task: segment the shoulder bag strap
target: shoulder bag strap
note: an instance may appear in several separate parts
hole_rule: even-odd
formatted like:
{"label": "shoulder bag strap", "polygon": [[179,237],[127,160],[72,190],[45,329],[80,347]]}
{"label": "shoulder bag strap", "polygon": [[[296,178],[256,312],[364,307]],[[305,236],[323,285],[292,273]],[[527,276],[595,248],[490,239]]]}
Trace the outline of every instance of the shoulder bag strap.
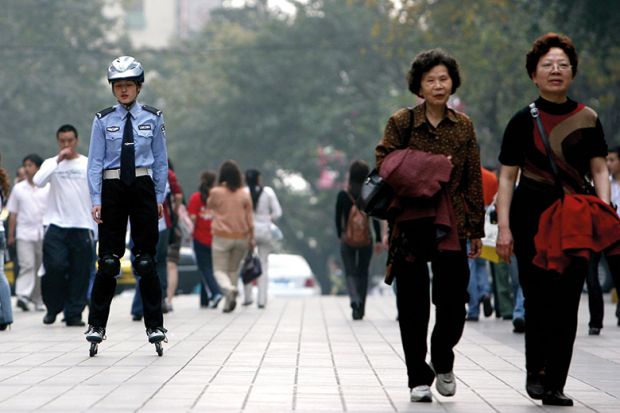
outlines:
{"label": "shoulder bag strap", "polygon": [[410,107],[408,107],[409,116],[409,120],[408,124],[407,129],[405,129],[404,139],[401,143],[401,147],[403,148],[407,148],[410,140],[413,126],[413,117],[414,119],[413,109]]}
{"label": "shoulder bag strap", "polygon": [[555,185],[561,197],[564,198],[564,191],[559,175],[559,170],[557,165],[554,159],[552,154],[552,150],[549,143],[548,138],[540,117],[539,111],[534,102],[529,105],[531,115],[535,121],[545,147],[546,152],[554,177]]}

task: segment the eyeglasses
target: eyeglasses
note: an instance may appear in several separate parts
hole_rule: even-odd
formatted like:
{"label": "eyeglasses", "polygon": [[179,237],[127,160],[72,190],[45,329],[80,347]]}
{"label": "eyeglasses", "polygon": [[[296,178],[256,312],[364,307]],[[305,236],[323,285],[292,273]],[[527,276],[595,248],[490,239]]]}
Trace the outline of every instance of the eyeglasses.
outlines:
{"label": "eyeglasses", "polygon": [[571,70],[572,66],[568,63],[564,62],[555,63],[551,62],[545,62],[540,65],[541,69],[546,72],[551,72],[556,66],[558,71],[565,72]]}

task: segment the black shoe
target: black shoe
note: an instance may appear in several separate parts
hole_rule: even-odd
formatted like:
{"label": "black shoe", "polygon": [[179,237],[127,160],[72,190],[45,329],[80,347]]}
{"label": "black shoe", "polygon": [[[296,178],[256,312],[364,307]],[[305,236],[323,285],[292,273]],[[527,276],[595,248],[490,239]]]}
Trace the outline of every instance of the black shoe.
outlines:
{"label": "black shoe", "polygon": [[361,306],[361,305],[356,303],[352,303],[351,305],[352,309],[352,319],[355,320],[361,320],[363,317]]}
{"label": "black shoe", "polygon": [[543,380],[543,375],[539,373],[529,373],[528,371],[526,379],[526,390],[529,396],[533,399],[539,400],[542,399],[545,393],[544,389]]}
{"label": "black shoe", "polygon": [[483,309],[483,313],[485,317],[490,317],[493,313],[493,307],[491,301],[491,299],[489,295],[485,295],[482,299]]}
{"label": "black shoe", "polygon": [[18,298],[16,304],[16,306],[26,312],[30,311],[30,307],[28,305],[27,301],[24,300],[20,298]]}
{"label": "black shoe", "polygon": [[600,335],[600,330],[602,329],[595,327],[590,327],[588,333],[588,335]]}
{"label": "black shoe", "polygon": [[476,322],[479,321],[479,317],[477,316],[468,316],[470,315],[466,316],[465,320],[468,321],[472,321]]}
{"label": "black shoe", "polygon": [[518,317],[513,320],[513,332],[516,333],[524,333],[525,331],[525,321],[522,317]]}
{"label": "black shoe", "polygon": [[132,314],[132,321],[136,321],[138,322],[142,320],[143,316],[140,314]]}
{"label": "black shoe", "polygon": [[0,323],[0,331],[5,331],[8,327],[11,324],[7,323]]}
{"label": "black shoe", "polygon": [[502,320],[512,320],[513,318],[512,314],[508,315],[505,315],[501,316]]}
{"label": "black shoe", "polygon": [[43,323],[49,325],[49,324],[53,324],[56,320],[56,314],[54,314],[47,312],[43,319]]}
{"label": "black shoe", "polygon": [[565,406],[573,406],[573,400],[564,395],[562,391],[558,390],[553,391],[546,391],[542,399],[542,405]]}
{"label": "black shoe", "polygon": [[84,321],[80,318],[76,318],[71,318],[66,320],[65,322],[67,327],[81,327],[86,325]]}

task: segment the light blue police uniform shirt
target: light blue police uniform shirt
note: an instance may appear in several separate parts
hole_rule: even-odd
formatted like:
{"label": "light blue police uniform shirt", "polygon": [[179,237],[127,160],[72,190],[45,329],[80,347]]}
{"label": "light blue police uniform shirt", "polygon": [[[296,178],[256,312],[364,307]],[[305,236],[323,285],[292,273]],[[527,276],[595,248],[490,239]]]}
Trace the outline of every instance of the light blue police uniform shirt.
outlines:
{"label": "light blue police uniform shirt", "polygon": [[166,141],[164,119],[160,112],[159,116],[143,108],[137,100],[128,111],[120,104],[114,105],[114,111],[93,120],[88,158],[88,181],[91,200],[93,206],[101,205],[101,196],[103,171],[110,169],[120,169],[121,148],[126,117],[130,113],[132,117],[132,126],[134,138],[135,158],[136,168],[142,167],[151,169],[155,188],[157,203],[163,203],[168,172]]}

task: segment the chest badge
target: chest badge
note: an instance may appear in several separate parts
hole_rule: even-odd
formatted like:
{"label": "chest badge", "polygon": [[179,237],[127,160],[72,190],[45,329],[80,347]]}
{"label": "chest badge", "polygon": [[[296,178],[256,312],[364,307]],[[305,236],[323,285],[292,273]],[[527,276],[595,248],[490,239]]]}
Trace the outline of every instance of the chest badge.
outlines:
{"label": "chest badge", "polygon": [[108,126],[110,127],[106,127],[106,131],[109,132],[116,132],[120,130],[120,127],[118,126]]}
{"label": "chest badge", "polygon": [[138,128],[140,130],[152,130],[152,128],[150,124],[141,124],[143,125],[139,125]]}

